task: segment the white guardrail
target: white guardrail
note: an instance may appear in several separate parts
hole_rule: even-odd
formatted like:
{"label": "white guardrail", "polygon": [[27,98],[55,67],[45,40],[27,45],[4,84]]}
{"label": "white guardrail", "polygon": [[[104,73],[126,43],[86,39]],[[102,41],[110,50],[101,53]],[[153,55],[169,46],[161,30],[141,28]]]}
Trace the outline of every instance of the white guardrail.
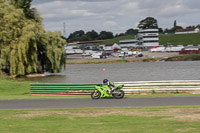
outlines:
{"label": "white guardrail", "polygon": [[124,90],[126,94],[133,94],[150,93],[171,93],[175,92],[182,93],[189,93],[200,94],[200,80],[171,80],[167,81],[141,81],[119,82],[115,82],[116,86],[118,84],[124,84],[123,90]]}

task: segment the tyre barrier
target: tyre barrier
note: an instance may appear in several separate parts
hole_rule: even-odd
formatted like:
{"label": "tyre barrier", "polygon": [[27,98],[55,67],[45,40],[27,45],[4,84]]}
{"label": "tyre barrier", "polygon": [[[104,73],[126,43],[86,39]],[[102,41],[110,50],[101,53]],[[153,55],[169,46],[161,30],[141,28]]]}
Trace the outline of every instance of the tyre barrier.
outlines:
{"label": "tyre barrier", "polygon": [[[167,81],[137,81],[131,82],[133,81],[127,82],[113,82],[117,85],[118,84],[124,84],[124,86],[122,90],[124,90],[125,94],[132,94],[161,93],[191,93],[200,94],[200,80],[171,80]],[[32,83],[30,84],[31,88],[30,93],[33,95],[90,95],[93,90],[94,90],[95,86],[100,84],[102,83],[88,83],[76,84],[56,83]]]}
{"label": "tyre barrier", "polygon": [[123,90],[124,90],[126,94],[133,94],[150,93],[187,93],[200,94],[200,80],[170,80],[166,81],[139,81],[131,82],[133,81],[127,82],[115,82],[115,84],[124,84]]}
{"label": "tyre barrier", "polygon": [[100,83],[96,83],[80,84],[74,84],[58,83],[32,83],[30,84],[31,88],[30,93],[33,95],[90,95],[93,90],[94,90],[95,86],[99,84]]}

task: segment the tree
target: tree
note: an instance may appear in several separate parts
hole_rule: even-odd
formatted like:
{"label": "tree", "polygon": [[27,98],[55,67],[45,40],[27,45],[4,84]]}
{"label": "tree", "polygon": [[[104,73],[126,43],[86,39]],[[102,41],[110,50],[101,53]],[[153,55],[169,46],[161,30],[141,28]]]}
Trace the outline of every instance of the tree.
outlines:
{"label": "tree", "polygon": [[32,12],[34,17],[34,20],[37,22],[42,23],[43,18],[41,17],[37,9],[36,8],[32,8]]}
{"label": "tree", "polygon": [[81,37],[86,34],[85,33],[83,30],[78,30],[80,31],[76,31],[70,34],[68,38],[68,40],[69,42],[80,41]]}
{"label": "tree", "polygon": [[64,41],[61,37],[60,33],[49,32],[45,32],[44,28],[43,28],[41,23],[31,19],[27,19],[22,9],[17,9],[10,5],[0,0],[0,17],[4,19],[0,19],[0,66],[3,70],[11,75],[23,75],[31,73],[36,73],[42,70],[53,72],[58,72],[65,61],[64,60]]}
{"label": "tree", "polygon": [[143,29],[157,29],[158,27],[157,20],[155,18],[151,17],[149,17],[145,18],[145,19],[140,21],[138,25],[138,28]]}
{"label": "tree", "polygon": [[177,25],[176,19],[174,22],[174,27],[178,26]]}
{"label": "tree", "polygon": [[162,28],[157,28],[159,29],[159,33],[163,33],[164,32]]}
{"label": "tree", "polygon": [[80,37],[79,41],[90,41],[91,39],[85,34],[81,37]]}
{"label": "tree", "polygon": [[98,33],[96,31],[92,30],[93,31],[89,31],[86,33],[86,37],[87,36],[89,40],[96,40],[98,36]]}
{"label": "tree", "polygon": [[25,14],[26,18],[30,19],[34,19],[34,14],[32,9],[31,8],[31,4],[32,0],[11,0],[11,4],[13,4],[16,8],[20,8],[24,10],[23,11]]}
{"label": "tree", "polygon": [[125,33],[126,34],[131,34],[136,35],[138,33],[138,29],[136,29],[130,28],[132,29],[128,29]]}
{"label": "tree", "polygon": [[[58,32],[53,32],[47,31],[49,32],[44,33],[42,37],[41,35],[41,44],[38,46],[40,47],[39,51],[40,51],[38,55],[39,56],[38,58],[42,64],[39,65],[43,67],[43,71],[47,71],[55,73],[55,72],[59,72],[61,67],[64,65],[65,65],[65,54],[63,53],[64,51],[64,45],[65,41],[62,39],[61,38],[61,32],[57,31]],[[42,60],[43,59],[45,60]]]}
{"label": "tree", "polygon": [[189,28],[196,28],[198,26],[193,26],[195,25],[191,26],[187,26],[186,29]]}
{"label": "tree", "polygon": [[99,40],[110,39],[114,37],[112,32],[102,31],[101,31],[98,38]]}

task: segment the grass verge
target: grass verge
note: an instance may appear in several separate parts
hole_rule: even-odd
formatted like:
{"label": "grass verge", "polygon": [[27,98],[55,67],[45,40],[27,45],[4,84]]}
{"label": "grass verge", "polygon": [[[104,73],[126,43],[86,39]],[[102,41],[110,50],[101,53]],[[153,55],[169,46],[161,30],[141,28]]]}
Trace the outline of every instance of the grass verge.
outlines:
{"label": "grass verge", "polygon": [[[80,95],[76,96],[70,95],[62,95],[58,96],[54,95],[50,96],[51,95],[31,95],[30,92],[30,87],[29,83],[32,83],[29,81],[30,82],[22,81],[17,81],[12,79],[4,78],[0,78],[0,100],[13,99],[54,99],[76,98],[90,98],[90,95]],[[185,94],[177,93],[174,93],[170,94],[142,94],[126,95],[126,97],[164,97],[169,96],[167,97],[174,96],[200,96],[200,94]]]}
{"label": "grass verge", "polygon": [[166,61],[193,61],[200,60],[200,55],[179,55],[181,56],[176,56],[165,58],[142,58],[126,59],[114,59],[104,60],[106,59],[98,60],[85,60],[79,61],[81,60],[77,61],[67,61],[66,64],[93,64],[108,63],[119,63],[134,62],[151,62]]}
{"label": "grass verge", "polygon": [[30,82],[22,81],[17,81],[12,79],[6,78],[0,78],[0,100],[5,99],[48,99],[65,98],[85,98],[89,96],[50,96],[30,95],[30,86],[29,84],[33,82],[28,81]]}
{"label": "grass verge", "polygon": [[108,63],[119,63],[134,62],[155,62],[161,60],[161,58],[137,58],[133,59],[114,59],[104,60],[106,59],[98,60],[90,60],[76,61],[67,61],[66,64],[93,64]]}
{"label": "grass verge", "polygon": [[199,133],[200,127],[200,119],[199,115],[200,110],[200,106],[177,106],[173,107],[154,107],[132,108],[115,108],[81,109],[53,109],[49,110],[45,109],[41,110],[0,110],[0,126],[1,132],[6,133],[33,133],[37,132],[42,133],[53,133],[55,132],[64,133],[68,132],[73,133],[110,133],[114,132],[121,133],[174,133],[182,133],[180,132],[189,133]]}

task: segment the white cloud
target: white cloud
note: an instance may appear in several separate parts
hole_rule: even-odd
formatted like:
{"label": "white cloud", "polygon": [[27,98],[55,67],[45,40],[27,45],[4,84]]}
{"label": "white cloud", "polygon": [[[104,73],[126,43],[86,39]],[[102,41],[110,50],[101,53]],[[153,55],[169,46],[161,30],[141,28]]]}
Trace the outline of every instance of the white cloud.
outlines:
{"label": "white cloud", "polygon": [[110,27],[110,26],[114,27],[112,26],[117,26],[116,22],[110,21],[106,21],[106,23],[105,21],[103,25],[106,27]]}
{"label": "white cloud", "polygon": [[171,28],[175,19],[181,26],[194,25],[199,24],[200,20],[200,7],[199,9],[200,1],[198,0],[169,0],[165,1],[161,0],[103,0],[43,0],[33,0],[33,7],[36,7],[39,11],[44,19],[45,28],[51,30],[58,29],[62,29],[62,23],[66,21],[66,27],[72,32],[80,29],[89,30],[93,29],[99,31],[104,30],[108,30],[119,33],[124,32],[125,28],[136,28],[139,21],[145,18],[150,16],[156,18],[158,21],[158,25],[164,28]]}

